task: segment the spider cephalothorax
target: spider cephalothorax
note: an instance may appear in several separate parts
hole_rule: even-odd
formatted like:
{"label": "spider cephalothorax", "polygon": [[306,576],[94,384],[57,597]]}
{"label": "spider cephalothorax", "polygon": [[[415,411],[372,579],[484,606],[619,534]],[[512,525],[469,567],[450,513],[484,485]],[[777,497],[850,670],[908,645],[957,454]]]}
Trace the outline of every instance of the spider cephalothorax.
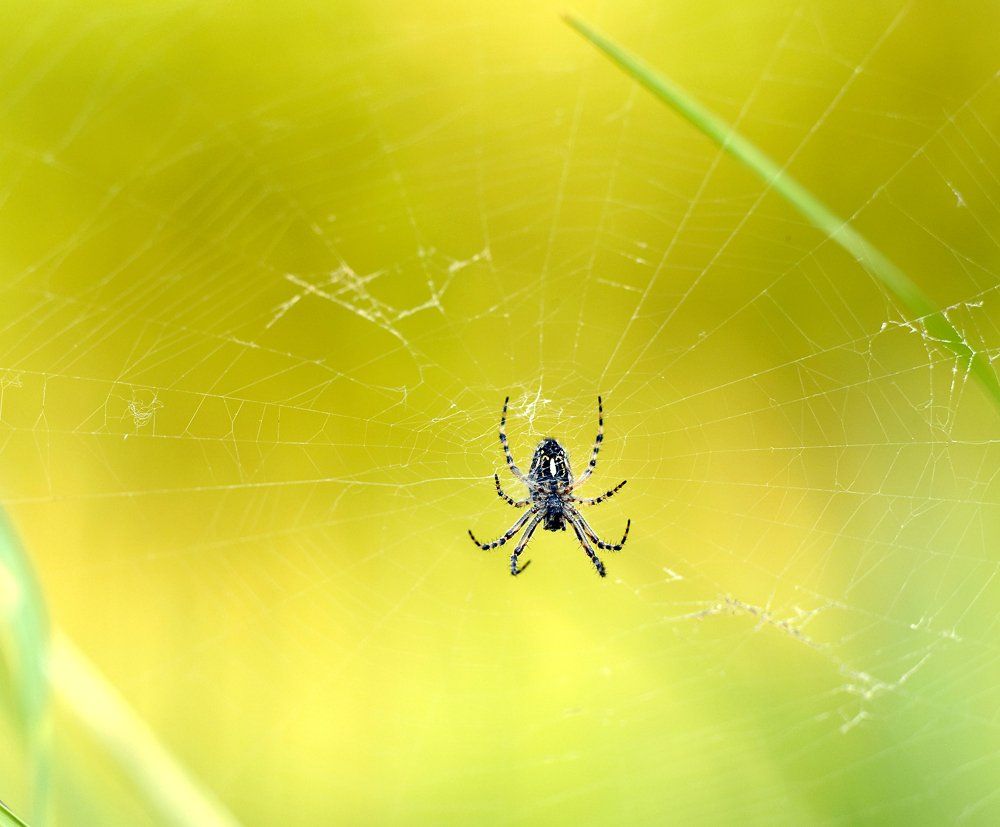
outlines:
{"label": "spider cephalothorax", "polygon": [[599,427],[590,462],[578,481],[574,483],[568,454],[556,439],[549,437],[542,440],[535,450],[528,473],[524,475],[516,465],[510,452],[505,430],[509,396],[504,403],[499,434],[506,461],[513,475],[528,486],[528,499],[516,501],[504,493],[501,487],[498,474],[494,474],[496,489],[499,496],[515,508],[531,507],[500,539],[490,543],[479,543],[470,529],[469,534],[473,541],[484,550],[489,550],[503,545],[528,524],[511,557],[511,574],[518,575],[528,564],[518,568],[518,559],[539,524],[546,530],[553,531],[566,530],[567,524],[572,527],[584,550],[602,577],[606,574],[603,563],[597,556],[591,544],[603,550],[619,551],[626,542],[630,526],[629,519],[622,540],[617,544],[608,544],[599,539],[577,508],[576,504],[595,505],[612,496],[625,485],[626,480],[596,498],[578,498],[573,495],[574,488],[587,480],[595,467],[603,436],[603,410],[601,398],[598,396]]}

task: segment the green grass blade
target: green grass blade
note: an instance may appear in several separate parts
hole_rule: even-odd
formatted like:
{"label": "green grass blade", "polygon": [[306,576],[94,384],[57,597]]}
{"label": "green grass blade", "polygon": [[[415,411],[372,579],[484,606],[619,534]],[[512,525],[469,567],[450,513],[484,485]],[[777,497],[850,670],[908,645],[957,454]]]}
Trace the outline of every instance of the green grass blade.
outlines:
{"label": "green grass blade", "polygon": [[0,801],[0,827],[27,827],[27,825],[16,816]]}
{"label": "green grass blade", "polygon": [[[14,686],[14,699],[35,770],[32,799],[35,827],[42,825],[46,809],[49,768],[50,698],[71,713],[89,732],[151,806],[162,823],[187,827],[195,823],[207,827],[238,827],[238,822],[209,791],[200,786],[161,745],[155,735],[118,693],[63,634],[50,632],[43,595],[18,537],[0,507],[0,655],[7,664]],[[24,824],[0,803],[0,827]]]}
{"label": "green grass blade", "polygon": [[50,658],[50,674],[54,695],[61,708],[65,707],[90,733],[96,742],[115,762],[121,771],[151,806],[162,823],[184,827],[239,827],[238,822],[217,799],[185,770],[162,745],[154,733],[117,691],[67,638],[57,632],[53,636]]}
{"label": "green grass blade", "polygon": [[36,825],[43,825],[47,804],[49,764],[49,695],[46,671],[46,660],[49,636],[47,614],[43,596],[30,562],[5,512],[0,507],[0,656],[7,665],[11,681],[18,720],[24,733],[29,763],[32,771],[31,808]]}
{"label": "green grass blade", "polygon": [[814,225],[845,250],[892,293],[906,309],[923,322],[928,337],[938,342],[957,356],[965,369],[973,373],[996,404],[1000,407],[1000,382],[988,358],[970,345],[945,315],[905,273],[861,234],[835,213],[759,148],[676,84],[662,75],[638,57],[574,16],[566,14],[565,21],[633,78],[756,174],[782,196]]}

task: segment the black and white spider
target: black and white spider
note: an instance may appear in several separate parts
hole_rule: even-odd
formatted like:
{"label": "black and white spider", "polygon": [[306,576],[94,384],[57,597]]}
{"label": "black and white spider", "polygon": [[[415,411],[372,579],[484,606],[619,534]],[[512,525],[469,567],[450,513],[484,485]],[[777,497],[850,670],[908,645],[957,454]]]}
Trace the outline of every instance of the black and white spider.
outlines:
{"label": "black and white spider", "polygon": [[628,519],[624,535],[618,544],[607,544],[599,538],[576,507],[578,504],[596,505],[612,496],[626,484],[626,479],[597,498],[577,498],[572,492],[590,477],[597,463],[597,458],[603,438],[603,406],[598,396],[599,428],[589,464],[578,481],[574,482],[567,452],[556,439],[549,437],[542,440],[535,450],[528,473],[524,475],[514,462],[508,444],[505,428],[509,397],[505,399],[500,426],[499,436],[508,466],[513,475],[527,485],[529,498],[515,501],[502,490],[498,474],[494,474],[496,490],[500,497],[515,508],[531,507],[501,538],[489,543],[480,543],[469,529],[471,540],[483,550],[490,550],[504,545],[528,524],[510,559],[511,575],[517,575],[526,568],[530,561],[518,568],[518,559],[538,526],[550,531],[566,530],[567,523],[572,527],[580,543],[602,578],[606,575],[605,568],[591,544],[603,550],[620,551],[627,539],[631,523]]}

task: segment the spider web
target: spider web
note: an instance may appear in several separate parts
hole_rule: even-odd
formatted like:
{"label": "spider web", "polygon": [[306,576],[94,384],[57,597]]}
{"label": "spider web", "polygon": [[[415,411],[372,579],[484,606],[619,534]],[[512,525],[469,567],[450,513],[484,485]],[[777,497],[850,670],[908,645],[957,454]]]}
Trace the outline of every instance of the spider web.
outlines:
{"label": "spider web", "polygon": [[[55,617],[186,764],[247,824],[562,822],[809,822],[911,820],[995,822],[1000,815],[996,622],[1000,529],[997,412],[968,371],[861,268],[748,173],[588,50],[547,5],[348,8],[109,5],[8,9],[1,60],[3,320],[0,324],[0,493],[32,552]],[[1000,354],[1000,85],[995,60],[996,8],[975,2],[948,12],[882,1],[846,16],[835,4],[699,4],[696,10],[635,2],[580,11],[665,69],[783,163],[926,288],[976,352]],[[633,519],[630,541],[600,581],[570,534],[535,533],[524,578],[509,577],[505,553],[474,550],[465,531],[493,540],[518,516],[494,494],[492,472],[518,497],[496,440],[501,403],[510,394],[509,439],[522,468],[541,436],[560,438],[580,472],[595,434],[597,393],[605,397],[605,442],[586,497],[629,479],[623,491],[585,515],[607,541]],[[137,804],[101,822],[156,823]]]}

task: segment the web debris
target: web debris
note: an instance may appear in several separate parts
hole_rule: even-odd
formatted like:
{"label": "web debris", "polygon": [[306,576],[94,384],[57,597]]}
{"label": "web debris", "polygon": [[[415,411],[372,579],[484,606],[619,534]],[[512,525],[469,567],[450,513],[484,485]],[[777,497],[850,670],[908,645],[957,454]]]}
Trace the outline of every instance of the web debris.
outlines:
{"label": "web debris", "polygon": [[[955,303],[943,309],[940,314],[961,334],[963,344],[968,348],[969,357],[965,358],[955,353],[951,347],[929,331],[923,318],[889,320],[882,322],[878,331],[879,335],[890,329],[900,329],[918,337],[924,347],[928,372],[928,397],[921,407],[931,416],[931,423],[942,432],[950,432],[958,406],[958,401],[971,373],[975,356],[983,353],[992,364],[1000,355],[1000,348],[987,349],[983,344],[984,338],[981,334],[974,337],[970,333],[975,327],[977,313],[983,312],[985,298],[981,298]],[[949,366],[944,398],[940,400],[936,378],[940,371],[939,365],[943,362]],[[872,353],[874,338],[868,343],[868,354]],[[964,323],[956,321],[956,317],[964,317]]]}
{"label": "web debris", "polygon": [[154,390],[150,393],[142,394],[138,390],[133,390],[133,394],[127,405],[128,411],[132,418],[137,431],[155,421],[155,413],[164,406],[159,399],[158,392]]}
{"label": "web debris", "polygon": [[[347,264],[342,264],[321,281],[314,282],[292,273],[285,274],[285,280],[300,290],[275,308],[274,314],[264,327],[270,329],[301,301],[310,296],[329,301],[385,331],[409,347],[409,342],[398,326],[398,322],[427,310],[435,310],[444,314],[443,299],[457,274],[474,264],[490,260],[490,249],[486,247],[467,259],[448,259],[439,283],[429,274],[426,283],[429,295],[424,301],[410,307],[400,308],[379,299],[373,288],[379,281],[387,276],[400,273],[403,268],[399,265],[365,274],[359,274]],[[420,248],[417,255],[422,261],[436,255],[436,250]]]}

